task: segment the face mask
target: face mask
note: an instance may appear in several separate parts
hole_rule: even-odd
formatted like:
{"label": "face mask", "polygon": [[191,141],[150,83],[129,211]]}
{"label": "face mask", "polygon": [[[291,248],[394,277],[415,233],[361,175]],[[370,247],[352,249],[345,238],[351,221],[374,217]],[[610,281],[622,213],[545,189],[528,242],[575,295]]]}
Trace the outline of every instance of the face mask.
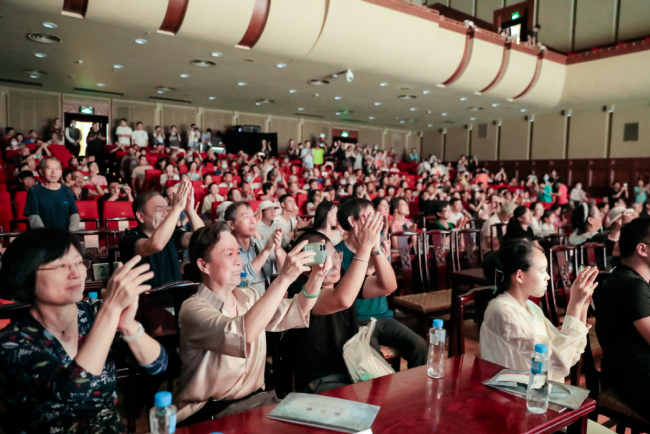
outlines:
{"label": "face mask", "polygon": [[543,179],[545,180],[543,181],[548,181],[549,177],[548,175],[545,175]]}
{"label": "face mask", "polygon": [[223,164],[222,167],[223,169],[227,169],[228,167],[228,165],[227,164]]}
{"label": "face mask", "polygon": [[249,182],[253,179],[252,178],[251,176],[247,176],[246,178],[247,182]]}
{"label": "face mask", "polygon": [[17,146],[18,144],[18,142],[16,141],[12,141],[11,144],[11,146]]}

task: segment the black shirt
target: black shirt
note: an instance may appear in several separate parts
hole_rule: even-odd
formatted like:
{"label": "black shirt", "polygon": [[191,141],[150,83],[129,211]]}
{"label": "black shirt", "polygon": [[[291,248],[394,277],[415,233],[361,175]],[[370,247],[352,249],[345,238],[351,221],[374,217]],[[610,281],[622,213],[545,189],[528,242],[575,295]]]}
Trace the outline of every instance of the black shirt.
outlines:
{"label": "black shirt", "polygon": [[81,188],[81,192],[78,196],[74,191],[75,190],[71,190],[73,195],[77,201],[85,201],[89,200],[89,190],[86,188]]}
{"label": "black shirt", "polygon": [[[163,250],[155,254],[143,257],[139,265],[146,263],[150,264],[150,270],[154,272],[154,277],[149,281],[144,283],[152,285],[152,288],[156,288],[168,283],[182,280],[179,263],[178,250],[181,246],[182,237],[187,233],[185,230],[177,228]],[[139,225],[136,229],[127,230],[124,236],[119,242],[120,260],[123,264],[133,258],[136,254],[136,244],[140,239],[149,238],[143,231]]]}
{"label": "black shirt", "polygon": [[93,155],[97,157],[102,155],[104,146],[105,140],[100,138],[102,134],[101,130],[96,132],[92,130],[88,132],[86,140],[87,145],[86,154],[89,155]]}
{"label": "black shirt", "polygon": [[[103,210],[105,202],[107,202],[111,195],[110,193],[106,193],[98,199],[97,200],[98,210],[100,218],[103,218]],[[115,201],[128,201],[128,197],[120,195]]]}
{"label": "black shirt", "polygon": [[650,345],[637,330],[632,322],[650,316],[650,285],[634,270],[626,266],[618,266],[605,282],[597,299],[596,310],[596,332],[603,351],[602,374],[605,387],[614,385],[621,386],[624,390],[626,386],[636,387],[645,394],[650,394],[647,387],[650,386]]}
{"label": "black shirt", "polygon": [[521,226],[518,221],[514,224],[509,224],[506,230],[506,234],[504,236],[504,240],[517,239],[526,239],[530,241],[535,241],[535,236],[531,227],[529,226],[527,230],[524,230]]}

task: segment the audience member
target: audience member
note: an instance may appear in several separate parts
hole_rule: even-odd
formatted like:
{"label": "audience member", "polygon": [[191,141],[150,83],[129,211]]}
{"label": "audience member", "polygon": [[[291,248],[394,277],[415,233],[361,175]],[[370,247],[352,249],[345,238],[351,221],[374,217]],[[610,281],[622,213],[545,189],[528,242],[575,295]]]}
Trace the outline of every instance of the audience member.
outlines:
{"label": "audience member", "polygon": [[125,184],[121,185],[121,184],[113,180],[108,186],[108,192],[97,199],[98,209],[100,218],[103,218],[103,210],[105,202],[120,201],[126,201],[133,202],[134,200],[131,188]]}
{"label": "audience member", "polygon": [[66,148],[75,156],[79,156],[81,147],[80,142],[82,138],[81,132],[76,126],[76,121],[72,120],[70,126],[65,129],[65,140]]}
{"label": "audience member", "polygon": [[88,156],[95,156],[95,161],[99,161],[102,159],[104,152],[104,147],[106,143],[106,138],[103,133],[99,129],[99,123],[95,122],[92,125],[92,129],[88,133],[86,140],[86,147],[85,154]]}
{"label": "audience member", "polygon": [[[492,225],[499,224],[507,224],[512,216],[516,208],[516,205],[510,202],[503,202],[499,207],[497,212],[494,212],[484,223],[481,230],[481,252],[487,252],[493,249],[498,251],[499,245],[499,241],[497,237],[492,237]],[[504,228],[504,236],[507,232],[507,228]]]}
{"label": "audience member", "polygon": [[133,144],[137,145],[141,148],[146,148],[149,144],[149,137],[147,132],[143,129],[144,127],[142,122],[137,122],[136,127],[136,131],[132,131],[132,136]]}
{"label": "audience member", "polygon": [[116,128],[116,132],[117,140],[122,146],[130,146],[132,143],[133,132],[131,128],[127,124],[127,120],[123,118],[120,121],[120,125]]}

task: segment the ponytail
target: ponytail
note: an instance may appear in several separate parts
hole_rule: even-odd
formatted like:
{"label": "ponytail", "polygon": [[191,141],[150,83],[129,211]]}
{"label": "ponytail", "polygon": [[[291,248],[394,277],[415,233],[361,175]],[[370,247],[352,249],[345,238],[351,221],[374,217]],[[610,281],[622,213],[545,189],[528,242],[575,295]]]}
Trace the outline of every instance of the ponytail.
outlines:
{"label": "ponytail", "polygon": [[532,265],[531,257],[534,245],[525,239],[514,239],[512,240],[504,240],[499,250],[488,253],[485,257],[482,265],[484,277],[490,282],[494,282],[495,290],[495,296],[504,293],[512,284],[512,275],[519,270],[528,271]]}

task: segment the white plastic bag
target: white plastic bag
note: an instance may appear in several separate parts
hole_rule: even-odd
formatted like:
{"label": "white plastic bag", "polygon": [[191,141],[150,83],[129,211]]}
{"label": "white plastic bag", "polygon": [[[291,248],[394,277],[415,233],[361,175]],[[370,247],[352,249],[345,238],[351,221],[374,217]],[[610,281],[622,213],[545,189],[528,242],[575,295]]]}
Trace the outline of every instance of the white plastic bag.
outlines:
{"label": "white plastic bag", "polygon": [[366,326],[360,327],[359,332],[348,341],[343,348],[343,357],[349,372],[350,376],[355,383],[368,380],[395,373],[395,372],[385,360],[382,355],[370,346],[370,340],[376,325],[376,318],[371,318],[370,323]]}

